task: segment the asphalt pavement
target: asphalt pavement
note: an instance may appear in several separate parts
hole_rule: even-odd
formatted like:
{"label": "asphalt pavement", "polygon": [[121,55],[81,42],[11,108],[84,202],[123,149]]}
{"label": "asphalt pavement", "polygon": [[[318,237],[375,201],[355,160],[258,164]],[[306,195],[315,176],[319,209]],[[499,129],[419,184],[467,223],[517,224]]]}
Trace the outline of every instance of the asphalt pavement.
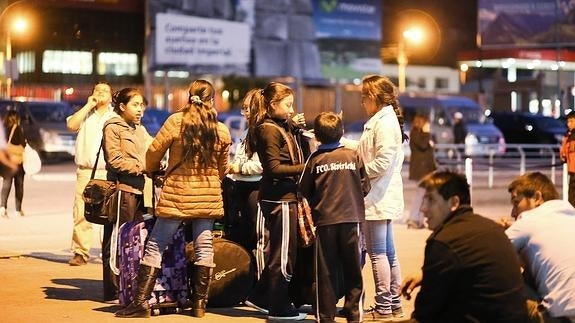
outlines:
{"label": "asphalt pavement", "polygon": [[[101,231],[98,226],[94,226],[94,246],[88,266],[72,267],[66,264],[70,257],[70,243],[72,223],[71,209],[74,189],[74,173],[67,167],[54,166],[47,171],[26,179],[25,217],[16,217],[12,208],[9,219],[0,218],[0,322],[105,322],[132,319],[117,319],[112,314],[120,307],[102,302],[101,267],[99,243]],[[425,240],[430,233],[427,229],[417,230],[407,229],[404,224],[394,223],[396,247],[403,275],[417,271],[421,266]],[[505,189],[507,182],[499,182],[491,188],[479,180],[473,190],[473,203],[477,212],[493,219],[510,214],[509,196]],[[247,307],[239,306],[233,308],[209,309],[202,322],[245,322],[264,321],[266,317]],[[366,287],[366,306],[373,305],[373,278],[369,264],[364,269],[364,283]],[[149,320],[178,322],[193,319],[188,313],[154,317]],[[406,213],[409,208],[415,191],[415,183],[405,180],[405,191]],[[413,308],[413,299],[403,301],[404,311],[409,315]],[[308,315],[307,322],[313,321],[313,315]],[[338,318],[337,322],[345,322],[344,318]],[[9,209],[14,199],[10,196]]]}

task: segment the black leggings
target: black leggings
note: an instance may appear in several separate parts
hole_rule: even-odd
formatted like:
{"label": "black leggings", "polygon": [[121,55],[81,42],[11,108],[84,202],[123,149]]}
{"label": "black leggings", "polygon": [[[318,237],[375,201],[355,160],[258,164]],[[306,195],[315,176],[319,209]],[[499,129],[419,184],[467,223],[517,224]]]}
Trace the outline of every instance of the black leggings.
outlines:
{"label": "black leggings", "polygon": [[24,182],[24,177],[25,173],[22,164],[20,164],[17,171],[13,176],[8,176],[4,178],[2,187],[1,198],[1,206],[7,208],[7,202],[12,186],[12,182],[14,182],[15,190],[15,205],[16,211],[22,211],[22,206]]}

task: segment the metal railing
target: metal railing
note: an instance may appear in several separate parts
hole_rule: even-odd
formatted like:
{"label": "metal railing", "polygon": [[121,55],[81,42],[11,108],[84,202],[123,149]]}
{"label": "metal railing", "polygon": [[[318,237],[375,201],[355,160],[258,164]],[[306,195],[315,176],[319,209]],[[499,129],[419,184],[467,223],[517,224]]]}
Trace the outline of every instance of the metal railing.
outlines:
{"label": "metal railing", "polygon": [[[506,186],[514,177],[530,171],[539,171],[547,175],[563,192],[563,198],[567,199],[568,181],[568,174],[566,164],[560,159],[560,144],[507,144],[504,152],[498,151],[501,146],[497,144],[489,145],[482,145],[487,147],[487,155],[468,156],[464,153],[465,145],[445,144],[435,144],[436,157],[440,167],[455,169],[466,174],[471,185],[476,179],[486,178],[488,188],[494,187],[495,180],[504,181]],[[560,185],[556,184],[560,176]]]}

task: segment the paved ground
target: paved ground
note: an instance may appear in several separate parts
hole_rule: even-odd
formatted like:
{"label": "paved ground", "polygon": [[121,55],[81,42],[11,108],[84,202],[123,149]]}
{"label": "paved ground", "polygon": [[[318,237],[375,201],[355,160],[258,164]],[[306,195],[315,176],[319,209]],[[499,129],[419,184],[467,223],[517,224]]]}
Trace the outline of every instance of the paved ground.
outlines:
{"label": "paved ground", "polygon": [[[101,264],[98,257],[100,249],[92,249],[92,259],[86,267],[68,267],[70,234],[72,225],[69,207],[72,202],[56,202],[60,196],[69,201],[73,191],[73,175],[63,182],[59,177],[57,185],[49,179],[28,182],[27,187],[36,185],[44,195],[29,194],[27,202],[27,216],[20,218],[0,219],[0,317],[2,322],[98,322],[119,321],[112,314],[119,307],[101,302]],[[417,270],[421,266],[424,242],[430,231],[425,230],[407,230],[404,225],[396,224],[395,229],[397,250],[404,275]],[[508,195],[503,185],[489,189],[479,183],[473,194],[473,201],[477,211],[494,219],[509,213]],[[247,322],[262,321],[267,318],[246,307],[210,309],[203,322]],[[370,267],[366,266],[364,274],[367,296],[367,307],[373,303],[373,280]],[[168,315],[154,318],[152,320],[177,322],[192,319],[187,315]],[[408,209],[415,189],[413,183],[406,181],[405,188],[406,206]],[[408,314],[413,310],[413,301],[404,301],[404,308]],[[98,245],[99,231],[95,229],[94,242]],[[313,316],[309,315],[307,321],[312,322]],[[338,322],[346,321],[339,318]]]}

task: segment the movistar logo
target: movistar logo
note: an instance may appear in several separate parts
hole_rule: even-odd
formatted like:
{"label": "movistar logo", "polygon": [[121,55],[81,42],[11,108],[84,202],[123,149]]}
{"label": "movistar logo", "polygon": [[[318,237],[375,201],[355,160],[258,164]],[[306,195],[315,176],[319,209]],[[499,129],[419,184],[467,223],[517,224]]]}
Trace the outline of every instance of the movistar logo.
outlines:
{"label": "movistar logo", "polygon": [[322,10],[326,12],[331,12],[337,8],[338,4],[338,0],[323,0],[319,2]]}
{"label": "movistar logo", "polygon": [[321,9],[325,12],[330,13],[336,10],[343,12],[341,13],[356,14],[363,14],[372,15],[376,13],[376,6],[373,2],[371,3],[355,3],[342,1],[341,3],[337,0],[321,0],[320,5]]}

